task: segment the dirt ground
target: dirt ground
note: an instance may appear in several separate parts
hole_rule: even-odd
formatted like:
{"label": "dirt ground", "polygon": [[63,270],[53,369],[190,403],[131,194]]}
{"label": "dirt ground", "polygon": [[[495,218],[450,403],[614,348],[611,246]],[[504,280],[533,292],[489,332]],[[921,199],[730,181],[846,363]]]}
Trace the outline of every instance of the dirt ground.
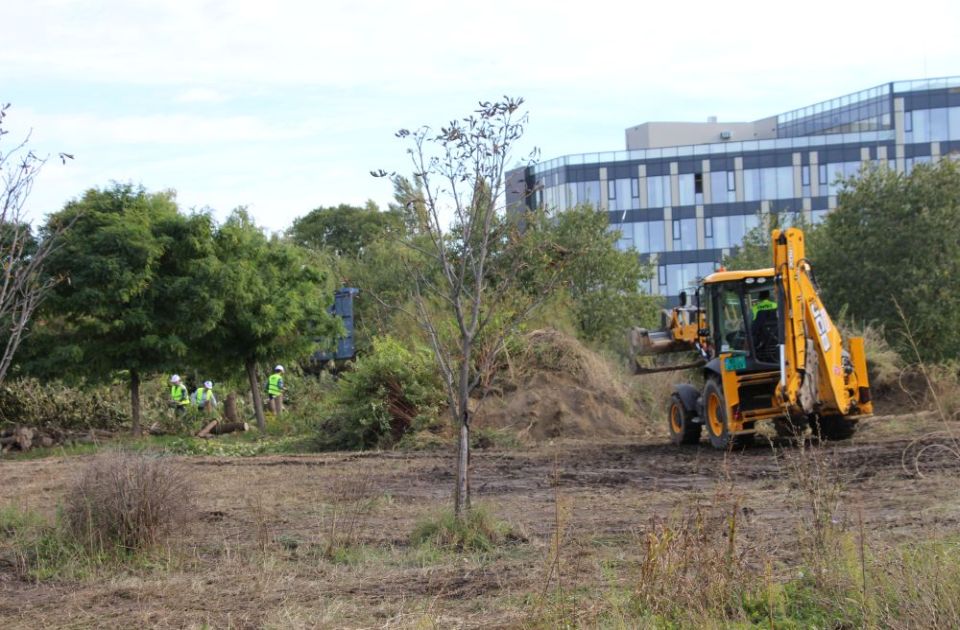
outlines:
{"label": "dirt ground", "polygon": [[[935,446],[951,439],[941,434],[913,443],[916,437],[943,428],[931,419],[906,416],[871,418],[851,442],[824,446],[756,446],[734,453],[715,452],[706,446],[676,449],[660,438],[620,438],[602,443],[567,441],[514,450],[474,451],[472,482],[474,500],[513,525],[520,539],[488,553],[461,554],[413,547],[408,540],[415,525],[450,504],[454,464],[452,453],[394,452],[236,458],[183,458],[201,488],[199,519],[181,537],[176,549],[154,563],[77,581],[28,582],[0,562],[0,628],[173,627],[515,627],[533,624],[545,590],[554,588],[549,565],[551,542],[558,529],[561,535],[560,579],[583,592],[630,579],[629,563],[642,552],[642,533],[653,523],[689,514],[692,509],[734,510],[740,520],[742,542],[760,557],[772,557],[787,568],[796,549],[797,513],[805,508],[799,464],[814,461],[822,482],[840,487],[834,518],[863,523],[870,544],[891,544],[935,535],[960,533],[960,462]],[[51,515],[65,488],[87,457],[0,462],[5,491],[1,503],[36,509]],[[347,551],[332,559],[322,551],[338,536],[351,542]]]}

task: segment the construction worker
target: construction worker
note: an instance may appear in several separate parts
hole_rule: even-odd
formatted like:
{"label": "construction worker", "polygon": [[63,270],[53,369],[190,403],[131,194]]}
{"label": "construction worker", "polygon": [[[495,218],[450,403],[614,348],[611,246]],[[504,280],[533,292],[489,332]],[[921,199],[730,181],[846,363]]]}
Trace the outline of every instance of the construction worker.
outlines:
{"label": "construction worker", "polygon": [[283,366],[278,364],[274,367],[274,372],[268,377],[267,390],[269,401],[269,409],[277,416],[281,416],[283,405],[283,396],[284,388],[283,376],[284,370]]}
{"label": "construction worker", "polygon": [[175,374],[170,377],[171,390],[170,391],[170,399],[168,402],[168,406],[174,409],[176,418],[182,418],[185,414],[190,401],[188,390],[182,383],[179,375]]}
{"label": "construction worker", "polygon": [[752,307],[752,316],[755,321],[759,312],[767,310],[777,310],[777,305],[775,301],[770,300],[770,294],[769,290],[765,290],[758,293],[757,300]]}
{"label": "construction worker", "polygon": [[212,413],[217,406],[217,402],[213,390],[213,382],[208,380],[204,382],[202,386],[195,391],[193,397],[193,402],[200,412]]}

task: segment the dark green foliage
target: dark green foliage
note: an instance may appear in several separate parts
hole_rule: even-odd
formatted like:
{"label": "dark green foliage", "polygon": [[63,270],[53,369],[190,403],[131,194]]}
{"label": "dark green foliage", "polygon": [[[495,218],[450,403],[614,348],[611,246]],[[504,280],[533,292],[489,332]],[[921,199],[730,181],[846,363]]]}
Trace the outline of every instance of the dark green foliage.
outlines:
{"label": "dark green foliage", "polygon": [[79,200],[68,203],[63,210],[51,216],[44,230],[55,233],[59,226],[75,221],[47,262],[48,273],[65,278],[55,287],[42,312],[45,325],[38,330],[25,364],[33,372],[102,382],[112,379],[116,370],[129,370],[133,402],[134,431],[139,427],[138,392],[140,373],[175,368],[193,348],[193,343],[216,326],[224,309],[218,297],[219,266],[213,246],[211,218],[205,214],[184,215],[179,212],[172,192],[152,193],[128,184],[114,184],[110,189],[91,189]]}
{"label": "dark green foliage", "polygon": [[354,370],[343,375],[332,395],[326,420],[321,427],[321,443],[328,448],[367,449],[394,445],[408,430],[421,428],[435,419],[444,399],[431,354],[428,350],[385,337],[374,339],[372,351],[359,359]]}
{"label": "dark green foliage", "polygon": [[326,312],[326,308],[332,301],[332,288],[328,273],[303,249],[277,239],[269,239],[243,209],[235,211],[217,231],[215,237],[217,256],[223,265],[222,278],[224,285],[223,314],[218,326],[206,338],[217,351],[216,363],[241,364],[247,359],[257,361],[305,358],[313,348],[315,337],[334,336],[339,332],[338,324]]}
{"label": "dark green foliage", "polygon": [[215,375],[230,376],[244,368],[254,397],[257,422],[261,430],[265,429],[265,419],[258,398],[261,392],[258,365],[265,362],[270,366],[278,362],[288,363],[306,359],[317,346],[315,338],[336,338],[340,331],[340,323],[327,313],[326,308],[332,300],[332,288],[328,275],[308,252],[300,247],[276,238],[269,239],[244,209],[237,209],[215,233],[216,255],[223,266],[220,279],[225,284],[222,296],[223,314],[218,326],[204,338],[204,346],[216,350],[201,357],[199,362]]}
{"label": "dark green foliage", "polygon": [[343,204],[328,208],[320,207],[295,220],[287,235],[295,244],[316,250],[325,249],[343,256],[358,256],[369,243],[387,237],[397,238],[403,233],[404,227],[403,218],[399,212],[380,212],[375,203],[371,201],[363,208]]}
{"label": "dark green foliage", "polygon": [[895,347],[905,351],[904,324],[895,305],[902,307],[923,360],[938,361],[960,355],[960,255],[960,169],[952,160],[943,160],[934,165],[917,165],[908,176],[883,168],[867,170],[861,177],[846,181],[839,195],[838,208],[828,215],[813,243],[815,268],[827,304],[848,305],[848,316],[855,321],[877,322],[884,327]]}

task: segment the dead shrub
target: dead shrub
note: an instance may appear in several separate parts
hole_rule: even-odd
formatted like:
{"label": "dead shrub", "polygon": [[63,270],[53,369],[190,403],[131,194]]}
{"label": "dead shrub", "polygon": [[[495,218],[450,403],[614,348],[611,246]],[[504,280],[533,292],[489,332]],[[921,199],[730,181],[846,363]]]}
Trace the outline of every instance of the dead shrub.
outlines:
{"label": "dead shrub", "polygon": [[161,543],[171,534],[190,521],[195,512],[195,486],[184,470],[171,460],[161,457],[120,452],[100,454],[84,468],[66,496],[64,510],[65,523],[69,531],[81,542],[92,549],[130,551],[142,549]]}

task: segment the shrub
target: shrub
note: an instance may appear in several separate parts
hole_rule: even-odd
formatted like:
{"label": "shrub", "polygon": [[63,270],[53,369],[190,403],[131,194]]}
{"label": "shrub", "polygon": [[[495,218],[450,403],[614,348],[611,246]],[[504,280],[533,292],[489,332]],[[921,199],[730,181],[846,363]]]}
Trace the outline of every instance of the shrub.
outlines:
{"label": "shrub", "polygon": [[342,377],[332,395],[325,414],[327,419],[320,428],[326,434],[321,437],[321,444],[328,448],[360,449],[391,446],[397,443],[407,431],[421,429],[435,420],[443,395],[430,351],[414,345],[410,347],[389,337],[374,338],[372,351],[357,361],[355,369]]}
{"label": "shrub", "polygon": [[128,419],[125,410],[126,401],[109,387],[85,390],[68,386],[56,381],[43,382],[30,378],[23,378],[0,385],[0,420],[10,423],[42,427],[54,427],[64,429],[117,429]]}
{"label": "shrub", "polygon": [[192,480],[172,460],[141,454],[132,454],[117,451],[103,454],[95,458],[84,468],[66,495],[64,513],[66,526],[74,536],[89,548],[96,549],[138,550],[160,543],[169,535],[187,523],[193,515],[195,490]]}

